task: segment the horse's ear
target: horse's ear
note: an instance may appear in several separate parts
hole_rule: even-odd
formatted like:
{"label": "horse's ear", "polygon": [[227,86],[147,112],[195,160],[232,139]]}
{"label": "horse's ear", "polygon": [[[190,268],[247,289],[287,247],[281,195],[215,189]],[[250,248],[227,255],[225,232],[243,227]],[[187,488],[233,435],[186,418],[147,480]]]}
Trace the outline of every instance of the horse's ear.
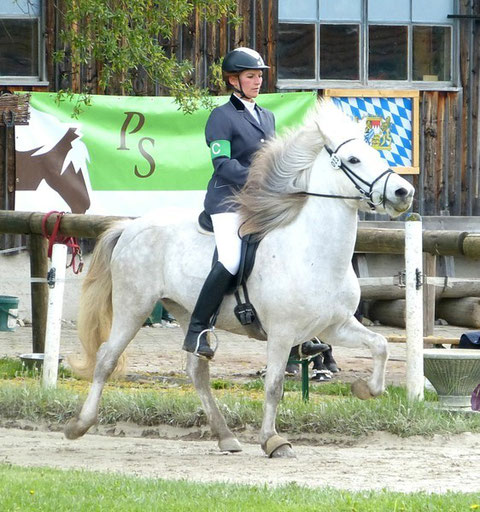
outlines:
{"label": "horse's ear", "polygon": [[364,135],[366,130],[367,116],[363,117],[364,118],[359,119],[357,125],[358,123],[359,131],[361,132],[362,136]]}

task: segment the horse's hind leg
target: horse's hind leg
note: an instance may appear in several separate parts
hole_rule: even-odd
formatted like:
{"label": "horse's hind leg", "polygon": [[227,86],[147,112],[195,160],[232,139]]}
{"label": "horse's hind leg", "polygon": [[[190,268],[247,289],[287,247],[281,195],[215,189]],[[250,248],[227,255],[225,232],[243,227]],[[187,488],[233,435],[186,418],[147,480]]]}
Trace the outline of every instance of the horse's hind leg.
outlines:
{"label": "horse's hind leg", "polygon": [[[65,435],[68,439],[75,439],[85,434],[91,426],[97,422],[99,406],[101,397],[106,381],[112,373],[116,366],[119,358],[129,343],[137,333],[143,323],[138,321],[129,325],[123,320],[127,319],[119,313],[114,318],[111,332],[108,340],[100,346],[96,358],[96,363],[92,383],[87,398],[84,403],[78,416],[71,419],[67,424],[64,431]],[[116,318],[121,318],[123,321],[116,321]]]}
{"label": "horse's hind leg", "polygon": [[330,329],[322,334],[322,340],[329,344],[337,345],[354,348],[363,345],[371,350],[373,362],[372,374],[367,383],[360,379],[352,385],[352,391],[358,397],[364,399],[374,397],[383,393],[385,389],[385,378],[386,364],[388,357],[388,345],[385,337],[366,328],[356,319],[353,317],[340,326]]}
{"label": "horse's hind leg", "polygon": [[209,365],[208,361],[198,358],[191,354],[187,354],[187,372],[191,379],[201,400],[213,435],[218,438],[218,445],[221,451],[237,452],[243,450],[239,442],[227,426],[225,419],[221,413],[211,392],[210,386]]}

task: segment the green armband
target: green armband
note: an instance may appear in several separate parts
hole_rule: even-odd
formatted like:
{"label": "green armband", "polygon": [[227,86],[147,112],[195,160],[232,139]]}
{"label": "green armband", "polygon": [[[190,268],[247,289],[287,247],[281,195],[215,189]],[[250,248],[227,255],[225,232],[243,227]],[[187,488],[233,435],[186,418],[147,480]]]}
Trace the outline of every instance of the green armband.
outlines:
{"label": "green armband", "polygon": [[226,140],[217,140],[210,143],[211,156],[212,160],[218,157],[222,156],[230,158],[231,154],[231,146],[230,141]]}

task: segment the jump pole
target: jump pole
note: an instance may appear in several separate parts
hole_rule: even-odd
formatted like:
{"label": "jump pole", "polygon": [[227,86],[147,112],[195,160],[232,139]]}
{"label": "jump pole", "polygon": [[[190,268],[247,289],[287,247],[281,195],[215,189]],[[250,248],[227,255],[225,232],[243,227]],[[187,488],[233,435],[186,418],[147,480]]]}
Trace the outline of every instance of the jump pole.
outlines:
{"label": "jump pole", "polygon": [[406,297],[406,377],[407,397],[409,401],[424,400],[423,338],[423,281],[422,220],[419,214],[413,213],[406,218],[405,229]]}
{"label": "jump pole", "polygon": [[42,387],[47,388],[55,388],[57,380],[58,372],[59,353],[64,290],[67,256],[67,246],[63,244],[54,244],[52,250],[52,264],[49,274],[49,287],[48,306],[43,369],[42,383]]}

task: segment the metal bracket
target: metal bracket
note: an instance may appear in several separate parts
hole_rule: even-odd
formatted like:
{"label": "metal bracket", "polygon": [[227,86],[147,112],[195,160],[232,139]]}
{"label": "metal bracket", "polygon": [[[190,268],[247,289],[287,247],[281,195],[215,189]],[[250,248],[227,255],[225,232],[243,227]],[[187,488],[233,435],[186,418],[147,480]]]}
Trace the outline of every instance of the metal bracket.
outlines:
{"label": "metal bracket", "polygon": [[2,114],[3,123],[7,128],[11,128],[15,125],[15,121],[16,115],[14,111],[9,110],[8,113],[10,117],[8,119],[7,111],[3,111]]}
{"label": "metal bracket", "polygon": [[418,268],[415,270],[415,274],[416,288],[418,291],[423,285],[423,274]]}
{"label": "metal bracket", "polygon": [[[395,276],[394,274],[394,285],[399,287],[401,288],[405,288],[406,286],[406,272],[404,269],[403,271],[399,271]],[[395,278],[398,281],[396,282],[395,283]]]}
{"label": "metal bracket", "polygon": [[53,267],[48,271],[47,276],[47,281],[48,285],[50,288],[54,288],[55,287],[56,279],[55,280],[56,275],[56,271],[55,267]]}

